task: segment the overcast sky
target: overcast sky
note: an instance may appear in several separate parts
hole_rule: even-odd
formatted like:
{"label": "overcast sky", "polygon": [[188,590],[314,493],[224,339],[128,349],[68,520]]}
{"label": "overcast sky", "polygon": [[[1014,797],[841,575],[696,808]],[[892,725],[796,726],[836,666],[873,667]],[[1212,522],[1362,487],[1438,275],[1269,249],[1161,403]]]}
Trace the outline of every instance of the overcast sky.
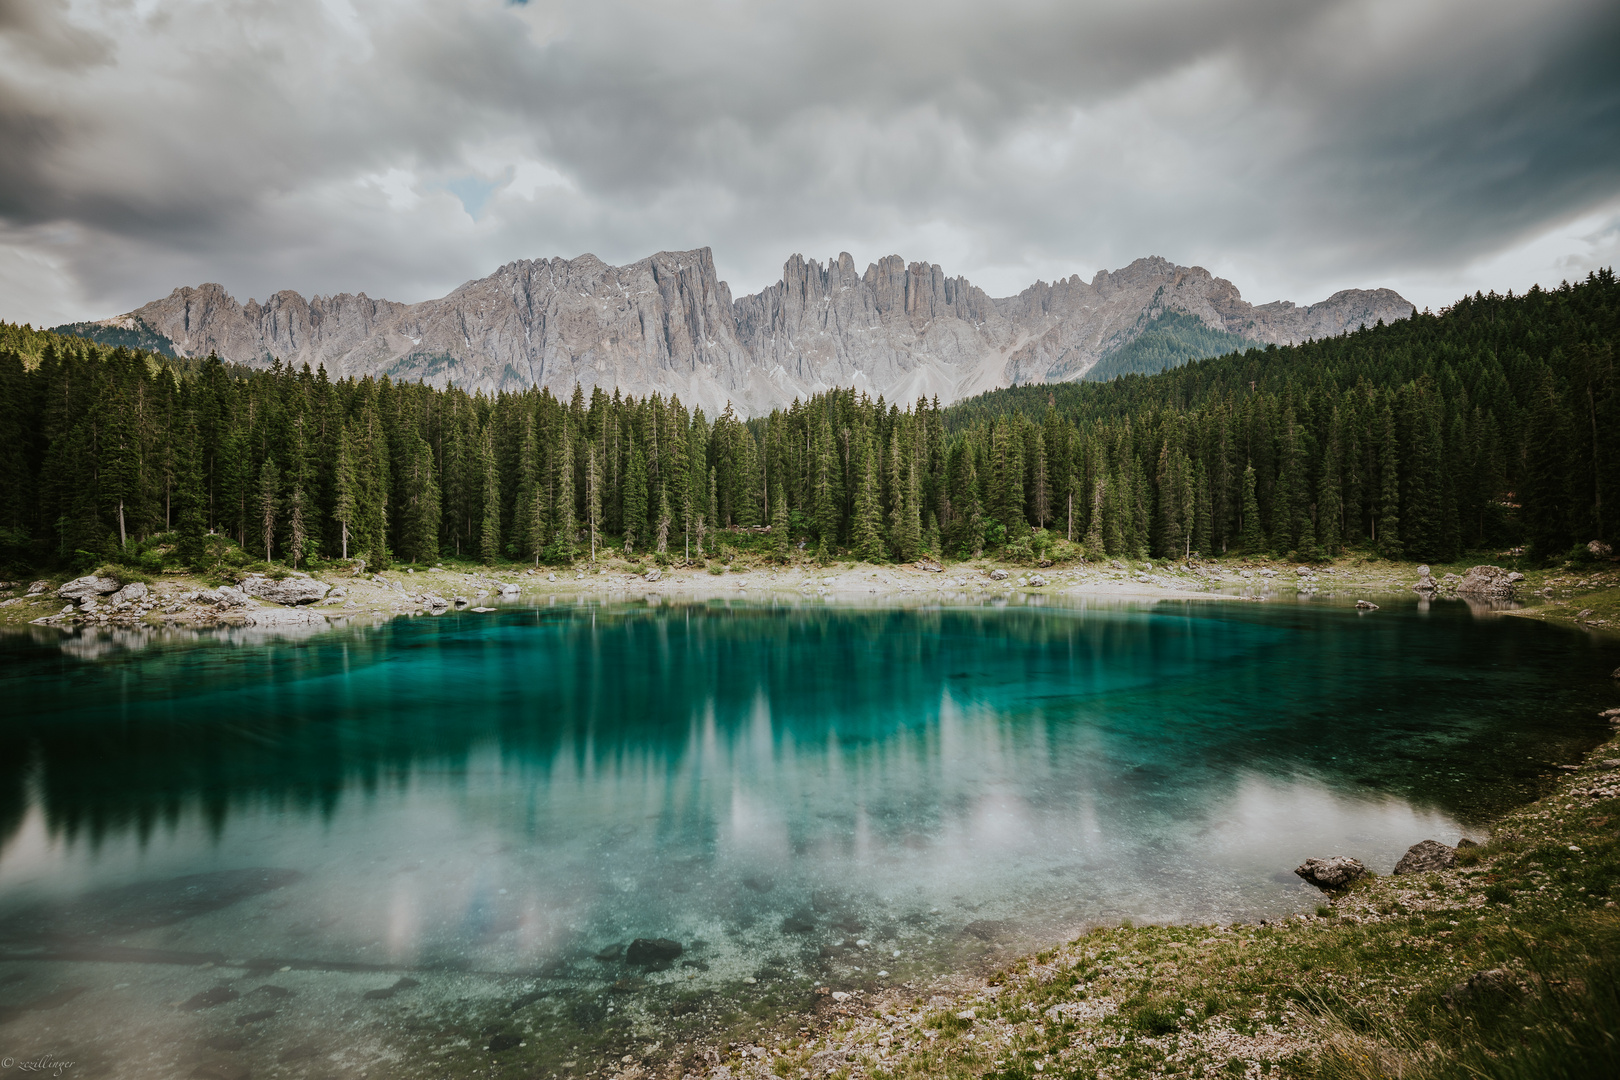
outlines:
{"label": "overcast sky", "polygon": [[1038,279],[1115,268],[1152,253],[1230,277],[1249,300],[1317,301],[1339,288],[1388,285],[1436,309],[1466,291],[1556,283],[1620,259],[1620,5],[1611,0],[1032,0],[892,2],[881,0],[531,0],[0,0],[0,318],[46,324],[122,313],[179,285],[218,280],[242,301],[288,287],[306,294],[356,291],[410,302],[437,296],[510,260],[593,253],[614,264],[707,244],[736,295],[775,282],[787,255],[852,253],[860,266],[890,253],[937,263],[1002,296]]}

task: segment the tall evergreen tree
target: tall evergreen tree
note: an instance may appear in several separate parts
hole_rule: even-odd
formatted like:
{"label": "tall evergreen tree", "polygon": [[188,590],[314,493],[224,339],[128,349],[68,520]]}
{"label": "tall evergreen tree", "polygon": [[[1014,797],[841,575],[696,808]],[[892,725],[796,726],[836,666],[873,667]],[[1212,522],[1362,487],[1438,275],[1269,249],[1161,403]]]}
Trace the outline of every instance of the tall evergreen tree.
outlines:
{"label": "tall evergreen tree", "polygon": [[271,561],[280,497],[280,475],[273,459],[267,459],[260,468],[258,494],[258,521],[260,525],[266,561]]}

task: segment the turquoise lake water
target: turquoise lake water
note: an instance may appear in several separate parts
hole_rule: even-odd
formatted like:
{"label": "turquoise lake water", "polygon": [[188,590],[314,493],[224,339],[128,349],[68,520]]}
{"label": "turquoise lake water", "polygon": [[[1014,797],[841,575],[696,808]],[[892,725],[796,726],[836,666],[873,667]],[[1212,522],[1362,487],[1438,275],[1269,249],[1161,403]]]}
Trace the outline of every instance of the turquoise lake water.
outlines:
{"label": "turquoise lake water", "polygon": [[[1339,603],[1024,604],[923,608],[719,602],[522,605],[294,636],[240,630],[0,637],[0,1052],[77,1054],[118,1075],[167,1075],[214,1061],[272,1061],[289,1070],[371,1060],[375,1077],[427,1053],[488,1053],[490,1008],[515,1035],[508,1056],[550,1065],[796,1006],[817,985],[852,988],[912,983],[1116,920],[1205,922],[1275,918],[1313,907],[1318,897],[1289,873],[1307,855],[1349,854],[1386,873],[1408,845],[1430,837],[1451,843],[1604,733],[1595,711],[1612,703],[1613,644],[1452,604],[1395,601],[1367,615]],[[680,942],[679,959],[633,967],[621,950],[638,937]]]}

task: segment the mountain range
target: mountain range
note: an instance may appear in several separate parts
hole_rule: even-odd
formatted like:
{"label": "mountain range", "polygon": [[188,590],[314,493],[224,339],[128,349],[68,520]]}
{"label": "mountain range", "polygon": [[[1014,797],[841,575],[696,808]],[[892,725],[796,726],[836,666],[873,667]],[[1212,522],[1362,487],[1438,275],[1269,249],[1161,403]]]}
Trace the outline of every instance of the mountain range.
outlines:
{"label": "mountain range", "polygon": [[1250,344],[1288,344],[1409,317],[1414,307],[1391,289],[1343,290],[1309,307],[1283,301],[1251,306],[1228,280],[1154,256],[1119,270],[1034,284],[1012,297],[992,298],[964,278],[947,276],[939,266],[886,256],[859,273],[849,253],[823,264],[796,255],[786,261],[780,281],[756,294],[733,298],[708,249],[660,253],[619,268],[592,256],[515,261],[438,299],[408,305],[352,293],[308,299],[290,290],[241,304],[216,283],[183,288],[120,317],[58,328],[63,332],[190,357],[210,354],[245,365],[322,363],[333,377],[375,375],[490,392],[542,386],[565,398],[577,383],[636,394],[664,393],[717,414],[729,401],[742,415],[755,415],[834,386],[851,386],[901,402],[937,396],[943,404],[1007,385],[1068,381],[1160,367]]}

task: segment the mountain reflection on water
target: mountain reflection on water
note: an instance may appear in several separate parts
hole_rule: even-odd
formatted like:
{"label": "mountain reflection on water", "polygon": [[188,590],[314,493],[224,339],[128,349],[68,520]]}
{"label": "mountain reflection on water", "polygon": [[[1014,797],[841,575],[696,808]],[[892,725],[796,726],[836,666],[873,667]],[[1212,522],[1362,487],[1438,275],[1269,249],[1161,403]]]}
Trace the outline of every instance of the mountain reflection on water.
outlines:
{"label": "mountain reflection on water", "polygon": [[[0,639],[0,957],[56,956],[58,965],[128,969],[139,956],[179,965],[207,957],[247,978],[282,965],[330,981],[302,989],[312,1003],[355,971],[468,972],[546,980],[585,996],[626,975],[618,949],[639,936],[681,941],[682,964],[636,973],[638,994],[735,987],[745,975],[789,987],[920,978],[993,949],[1052,939],[1099,920],[1246,920],[1300,909],[1314,898],[1288,871],[1307,855],[1352,854],[1385,871],[1411,842],[1451,840],[1497,800],[1597,734],[1590,716],[1616,659],[1609,645],[1512,619],[1475,619],[1462,604],[1358,614],[1328,605],[1015,606],[908,609],[808,605],[623,603],[452,614],[294,637],[215,634]],[[130,1031],[160,1024],[132,1006]]]}

